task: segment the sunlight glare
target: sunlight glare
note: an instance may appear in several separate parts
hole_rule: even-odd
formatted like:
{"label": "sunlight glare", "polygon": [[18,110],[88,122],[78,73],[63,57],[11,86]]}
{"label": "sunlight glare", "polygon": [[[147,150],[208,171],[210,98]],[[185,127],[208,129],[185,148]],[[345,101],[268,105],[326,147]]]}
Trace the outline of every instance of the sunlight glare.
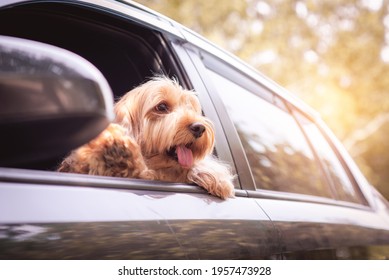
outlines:
{"label": "sunlight glare", "polygon": [[306,18],[308,14],[308,10],[306,4],[302,2],[300,2],[300,1],[296,3],[295,8],[296,14],[301,18]]}
{"label": "sunlight glare", "polygon": [[361,0],[362,6],[369,9],[373,11],[377,11],[380,10],[383,4],[383,0]]}
{"label": "sunlight glare", "polygon": [[381,55],[380,53],[381,58],[384,63],[389,63],[389,46],[384,46],[381,51]]}

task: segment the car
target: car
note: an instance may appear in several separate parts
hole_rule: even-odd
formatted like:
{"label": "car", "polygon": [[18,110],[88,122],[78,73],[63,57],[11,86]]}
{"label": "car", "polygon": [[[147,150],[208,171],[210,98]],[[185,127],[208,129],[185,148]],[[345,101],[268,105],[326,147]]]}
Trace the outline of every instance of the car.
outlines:
{"label": "car", "polygon": [[[33,1],[7,0],[0,5],[0,221],[0,259],[389,259],[389,204],[365,178],[351,157],[313,109],[280,86],[240,60],[174,21],[136,3],[128,1],[99,0]],[[229,165],[235,175],[235,198],[223,200],[210,195],[198,186],[174,183],[56,172],[56,168],[67,153],[98,135],[113,120],[113,101],[157,73],[176,78],[183,87],[196,90],[205,115],[213,121],[216,133],[215,156]]]}

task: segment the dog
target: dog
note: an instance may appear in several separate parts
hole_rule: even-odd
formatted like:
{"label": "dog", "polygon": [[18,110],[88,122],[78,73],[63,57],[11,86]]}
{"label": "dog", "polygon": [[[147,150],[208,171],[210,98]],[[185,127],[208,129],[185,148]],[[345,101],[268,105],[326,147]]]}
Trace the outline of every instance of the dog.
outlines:
{"label": "dog", "polygon": [[175,79],[171,79],[164,76],[157,76],[135,88],[123,96],[115,105],[116,118],[97,138],[73,151],[60,164],[58,171],[96,175],[154,180],[181,183],[194,183],[202,187],[210,194],[225,199],[234,196],[233,176],[228,166],[217,159],[212,155],[215,139],[213,123],[202,115],[201,107],[195,92],[183,89]]}

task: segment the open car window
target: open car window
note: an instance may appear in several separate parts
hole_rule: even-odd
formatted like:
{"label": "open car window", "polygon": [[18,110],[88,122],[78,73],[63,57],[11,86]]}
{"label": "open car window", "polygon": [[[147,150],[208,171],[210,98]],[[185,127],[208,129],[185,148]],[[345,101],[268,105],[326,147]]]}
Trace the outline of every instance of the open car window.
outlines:
{"label": "open car window", "polygon": [[[163,74],[171,77],[173,76],[180,80],[181,75],[174,56],[168,44],[161,33],[143,26],[136,22],[125,20],[114,14],[100,12],[96,9],[92,9],[79,4],[53,3],[26,3],[10,9],[0,10],[0,34],[27,39],[59,47],[79,55],[87,60],[97,67],[107,80],[116,100],[124,94],[156,74]],[[61,160],[66,154],[65,152],[62,156],[20,166],[24,168],[48,170],[55,170]],[[50,131],[47,131],[47,138],[50,139]],[[19,24],[24,22],[29,24]]]}
{"label": "open car window", "polygon": [[[121,95],[143,82],[149,77],[156,73],[170,75],[178,75],[174,61],[170,53],[166,51],[168,47],[161,34],[155,31],[143,27],[137,23],[128,21],[107,13],[103,14],[98,11],[77,4],[55,3],[32,3],[0,11],[0,33],[6,35],[29,39],[57,46],[71,51],[80,55],[94,64],[103,74],[108,81],[116,97]],[[20,24],[21,21],[29,24]]]}

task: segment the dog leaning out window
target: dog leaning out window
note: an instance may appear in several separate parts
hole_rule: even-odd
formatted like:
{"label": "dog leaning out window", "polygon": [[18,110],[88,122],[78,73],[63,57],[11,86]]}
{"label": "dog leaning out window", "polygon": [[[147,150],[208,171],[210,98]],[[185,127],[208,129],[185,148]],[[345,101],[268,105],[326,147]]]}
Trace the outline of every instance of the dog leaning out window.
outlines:
{"label": "dog leaning out window", "polygon": [[59,171],[97,175],[167,181],[171,182],[194,183],[204,188],[211,194],[224,199],[234,196],[234,188],[232,182],[233,176],[226,165],[218,161],[212,154],[214,146],[214,129],[210,120],[202,116],[200,104],[194,92],[185,90],[174,80],[164,77],[155,77],[124,95],[115,105],[116,120],[95,139],[74,151],[62,161],[58,169]]}

